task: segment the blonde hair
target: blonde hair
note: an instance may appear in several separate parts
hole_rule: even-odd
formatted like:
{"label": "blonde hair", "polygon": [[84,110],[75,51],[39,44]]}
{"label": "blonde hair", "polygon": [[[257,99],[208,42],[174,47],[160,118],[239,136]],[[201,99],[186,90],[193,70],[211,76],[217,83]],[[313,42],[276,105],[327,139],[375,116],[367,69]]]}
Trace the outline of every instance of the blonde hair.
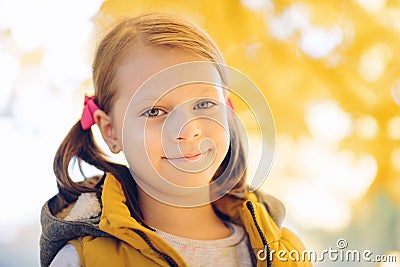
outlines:
{"label": "blonde hair", "polygon": [[[195,54],[206,61],[224,64],[224,60],[220,51],[212,39],[199,27],[172,15],[164,14],[148,14],[133,18],[125,19],[116,25],[102,40],[98,46],[93,64],[93,81],[95,89],[95,102],[106,114],[111,111],[117,90],[115,80],[117,70],[126,55],[133,50],[143,47],[150,47],[165,46],[185,50]],[[77,157],[79,164],[84,161],[106,172],[112,173],[120,182],[124,190],[127,199],[126,203],[133,218],[144,224],[137,195],[137,186],[129,170],[126,166],[110,162],[94,141],[92,130],[82,130],[79,120],[72,128],[61,144],[56,154],[54,162],[54,168],[60,193],[67,201],[74,201],[83,192],[96,192],[101,195],[101,187],[89,187],[72,181],[68,172],[68,167],[71,160]],[[231,138],[229,150],[221,165],[214,176],[214,179],[222,174],[226,182],[232,181],[232,177],[236,177],[234,189],[229,194],[241,197],[246,192],[244,180],[246,165],[243,149],[236,121],[232,119],[228,122]],[[222,80],[226,82],[224,71],[220,70]]]}

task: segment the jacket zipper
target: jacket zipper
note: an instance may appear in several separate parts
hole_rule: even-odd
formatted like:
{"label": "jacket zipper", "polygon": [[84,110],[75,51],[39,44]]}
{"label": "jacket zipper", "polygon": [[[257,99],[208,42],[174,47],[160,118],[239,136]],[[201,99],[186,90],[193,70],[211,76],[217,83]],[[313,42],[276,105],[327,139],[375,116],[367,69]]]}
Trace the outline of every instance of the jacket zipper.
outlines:
{"label": "jacket zipper", "polygon": [[179,267],[175,260],[173,259],[168,255],[155,248],[150,240],[146,234],[140,230],[134,229],[133,231],[139,235],[149,246],[149,247],[159,255],[165,259],[169,265],[175,267]]}
{"label": "jacket zipper", "polygon": [[272,267],[272,262],[270,259],[270,248],[265,236],[260,227],[256,219],[253,203],[249,201],[249,202],[246,203],[246,205],[251,214],[253,221],[257,229],[259,235],[266,250],[266,255],[267,265],[268,267]]}

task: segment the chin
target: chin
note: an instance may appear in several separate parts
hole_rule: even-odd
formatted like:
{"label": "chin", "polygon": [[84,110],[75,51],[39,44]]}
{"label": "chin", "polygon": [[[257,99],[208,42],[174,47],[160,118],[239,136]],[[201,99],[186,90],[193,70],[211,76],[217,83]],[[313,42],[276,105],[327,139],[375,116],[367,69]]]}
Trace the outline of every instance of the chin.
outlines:
{"label": "chin", "polygon": [[179,171],[177,171],[172,174],[170,171],[167,175],[163,176],[167,181],[175,185],[185,187],[199,187],[204,186],[210,183],[212,179],[213,175],[210,175],[208,171],[201,172],[197,173],[190,173]]}

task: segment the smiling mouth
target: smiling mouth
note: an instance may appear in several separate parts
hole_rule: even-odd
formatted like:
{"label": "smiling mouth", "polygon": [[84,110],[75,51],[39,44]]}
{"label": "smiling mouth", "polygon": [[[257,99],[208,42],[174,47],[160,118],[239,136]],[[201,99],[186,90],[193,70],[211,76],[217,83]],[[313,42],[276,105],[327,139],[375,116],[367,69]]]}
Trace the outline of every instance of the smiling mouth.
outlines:
{"label": "smiling mouth", "polygon": [[186,154],[182,155],[184,156],[176,157],[163,157],[164,159],[171,160],[178,160],[178,161],[182,160],[195,161],[201,158],[202,156],[203,155],[209,152],[209,150],[206,150],[208,151],[198,153]]}

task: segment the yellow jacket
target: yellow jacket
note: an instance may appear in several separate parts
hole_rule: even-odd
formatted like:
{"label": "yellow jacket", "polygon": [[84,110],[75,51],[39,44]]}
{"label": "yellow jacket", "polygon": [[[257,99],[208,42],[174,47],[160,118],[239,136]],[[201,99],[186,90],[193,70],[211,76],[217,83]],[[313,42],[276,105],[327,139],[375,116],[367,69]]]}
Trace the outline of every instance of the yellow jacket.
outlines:
{"label": "yellow jacket", "polygon": [[[108,174],[105,180],[102,197],[103,205],[99,228],[112,236],[108,237],[100,237],[90,236],[80,237],[68,242],[74,245],[78,253],[82,266],[172,266],[187,266],[181,255],[171,246],[154,232],[140,224],[130,216],[129,210],[125,203],[125,197],[121,185],[114,176]],[[280,229],[274,222],[264,205],[258,202],[258,197],[253,193],[249,193],[246,200],[237,199],[232,197],[225,197],[214,203],[218,210],[229,216],[232,221],[243,226],[248,235],[256,259],[258,254],[257,266],[268,266],[265,248],[270,250],[266,253],[272,254],[272,266],[276,267],[297,266],[311,266],[310,262],[298,261],[290,261],[289,251],[293,258],[296,253],[301,256],[304,247],[300,240],[290,231],[284,228]],[[281,252],[279,260],[277,253],[282,250],[287,254]]]}

